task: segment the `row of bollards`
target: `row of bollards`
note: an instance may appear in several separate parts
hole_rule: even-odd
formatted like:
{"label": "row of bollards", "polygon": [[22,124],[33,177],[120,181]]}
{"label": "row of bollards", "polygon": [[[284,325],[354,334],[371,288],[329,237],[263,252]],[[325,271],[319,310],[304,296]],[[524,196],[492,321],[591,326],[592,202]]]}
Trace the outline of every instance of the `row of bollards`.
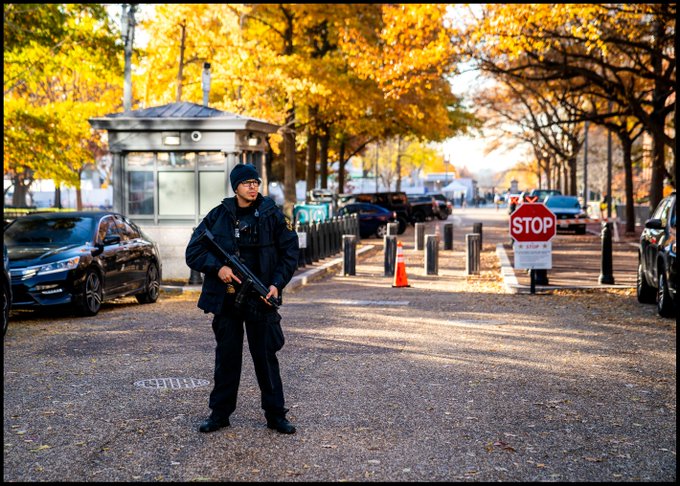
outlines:
{"label": "row of bollards", "polygon": [[[424,235],[425,228],[423,223],[415,223],[415,250],[425,250],[424,259],[426,275],[438,275],[439,234]],[[481,257],[483,223],[473,223],[473,233],[465,234],[465,245],[466,259],[465,270],[467,275],[479,274]],[[615,284],[612,269],[612,250],[611,223],[603,222],[601,231],[602,249],[601,272],[599,278],[599,284]],[[391,277],[395,275],[397,255],[397,231],[398,225],[390,223],[384,241],[384,276]],[[356,236],[344,235],[343,240],[343,250],[345,254],[344,275],[355,275],[356,267]],[[531,293],[535,294],[535,285],[549,285],[548,272],[544,269],[530,269],[530,281]],[[443,225],[444,231],[444,250],[453,250],[453,223],[447,223]]]}
{"label": "row of bollards", "polygon": [[[438,233],[425,235],[425,224],[420,222],[414,224],[414,247],[416,251],[424,251],[424,267],[426,275],[438,275],[439,269],[438,262],[440,237]],[[482,223],[475,223],[474,229],[478,232],[466,236],[466,252],[467,256],[466,267],[467,274],[479,273],[480,263]],[[396,236],[396,223],[395,231],[391,231],[388,225],[388,235],[384,237],[384,276],[388,277],[394,275],[395,270],[397,241]],[[453,250],[453,223],[444,223],[443,228],[444,250]],[[473,236],[468,240],[467,236]]]}
{"label": "row of bollards", "polygon": [[358,215],[352,213],[352,215],[341,217],[334,217],[327,220],[307,223],[296,222],[296,231],[298,232],[300,245],[300,254],[298,260],[298,268],[301,268],[335,254],[343,250],[344,240],[344,235],[354,235],[356,240],[359,240],[359,228]]}

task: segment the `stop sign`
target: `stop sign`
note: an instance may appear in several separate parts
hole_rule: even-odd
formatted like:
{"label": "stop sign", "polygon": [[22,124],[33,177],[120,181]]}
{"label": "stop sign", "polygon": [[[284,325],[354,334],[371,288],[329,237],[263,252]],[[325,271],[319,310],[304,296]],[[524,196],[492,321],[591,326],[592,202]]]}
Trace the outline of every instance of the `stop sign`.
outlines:
{"label": "stop sign", "polygon": [[510,235],[515,241],[522,242],[546,242],[551,240],[556,233],[556,215],[551,211],[542,203],[523,203],[510,216]]}

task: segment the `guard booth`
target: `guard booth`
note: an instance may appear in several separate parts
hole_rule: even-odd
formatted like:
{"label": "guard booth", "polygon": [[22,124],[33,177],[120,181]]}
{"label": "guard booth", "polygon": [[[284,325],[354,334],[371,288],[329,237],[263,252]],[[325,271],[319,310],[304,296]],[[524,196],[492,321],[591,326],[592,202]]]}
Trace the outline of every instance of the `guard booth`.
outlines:
{"label": "guard booth", "polygon": [[263,180],[262,190],[266,195],[267,181],[265,158],[268,146],[267,135],[278,130],[279,126],[257,119],[242,116],[189,102],[178,102],[160,106],[88,119],[93,128],[107,131],[109,148],[112,158],[112,177],[113,209],[130,217],[158,243],[163,261],[163,278],[185,280],[191,273],[184,261],[184,252],[192,231],[207,213],[225,197],[234,195],[228,177],[234,165],[248,163],[255,165]]}

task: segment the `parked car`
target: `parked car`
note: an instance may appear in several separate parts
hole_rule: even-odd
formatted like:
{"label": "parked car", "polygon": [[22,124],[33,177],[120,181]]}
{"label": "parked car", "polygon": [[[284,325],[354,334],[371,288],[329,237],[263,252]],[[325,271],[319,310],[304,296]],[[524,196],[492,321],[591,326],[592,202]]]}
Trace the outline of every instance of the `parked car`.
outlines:
{"label": "parked car", "polygon": [[562,223],[561,220],[570,219],[584,219],[588,217],[587,212],[582,208],[579,200],[576,196],[554,195],[549,195],[544,202],[545,206],[549,208],[555,215],[557,220],[557,230],[564,230],[575,231],[576,234],[585,234],[586,230],[586,224],[580,222]]}
{"label": "parked car", "polygon": [[536,202],[544,202],[548,196],[557,195],[562,195],[561,190],[549,189],[532,189],[534,190],[522,192],[520,196],[522,202],[528,202],[526,198],[530,198],[532,200],[537,197]]}
{"label": "parked car", "polygon": [[7,248],[3,243],[3,336],[6,332],[8,327],[10,310],[11,310],[12,298],[11,278],[9,272],[9,261]]}
{"label": "parked car", "polygon": [[97,315],[103,301],[134,294],[139,303],[153,303],[159,298],[162,264],[158,247],[136,224],[123,215],[106,211],[93,212],[35,213],[16,218],[4,231],[4,244],[8,251],[13,298],[12,303],[13,308],[28,308],[64,304],[73,305],[82,315]]}
{"label": "parked car", "polygon": [[660,202],[650,218],[646,222],[640,238],[636,293],[638,301],[642,303],[656,303],[659,315],[666,317],[677,317],[677,295],[676,238],[676,195],[675,191]]}
{"label": "parked car", "polygon": [[408,224],[412,221],[412,208],[405,192],[397,191],[395,192],[360,193],[356,194],[346,194],[339,196],[339,206],[342,207],[350,203],[357,203],[361,202],[374,204],[382,207],[390,211],[394,211],[397,215],[399,225],[398,230],[398,234],[404,233]]}
{"label": "parked car", "polygon": [[432,220],[438,217],[439,210],[439,206],[436,199],[426,194],[411,194],[407,196],[412,209],[412,223],[421,222]]}
{"label": "parked car", "polygon": [[[453,212],[453,203],[447,198],[443,194],[437,193],[430,194],[439,202],[440,210],[440,219],[443,220],[447,219],[449,214],[450,216]],[[445,208],[445,212],[441,210],[443,205]]]}
{"label": "parked car", "polygon": [[387,224],[391,222],[397,222],[397,216],[394,211],[390,211],[380,206],[368,203],[350,203],[339,209],[338,215],[342,216],[354,214],[358,214],[359,222],[359,232],[361,238],[367,238],[374,236],[381,238],[387,234]]}
{"label": "parked car", "polygon": [[431,220],[435,218],[442,220],[448,219],[448,215],[452,213],[452,204],[442,194],[428,193],[423,194],[408,194],[408,200],[412,207],[412,222],[422,222],[427,220]]}

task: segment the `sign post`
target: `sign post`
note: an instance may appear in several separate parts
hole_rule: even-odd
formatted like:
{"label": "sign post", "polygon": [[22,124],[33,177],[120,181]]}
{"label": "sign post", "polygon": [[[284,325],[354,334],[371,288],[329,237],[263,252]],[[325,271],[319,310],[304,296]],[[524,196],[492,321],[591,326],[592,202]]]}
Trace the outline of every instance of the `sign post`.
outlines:
{"label": "sign post", "polygon": [[514,269],[530,269],[531,281],[531,294],[535,293],[535,270],[546,270],[552,268],[552,252],[551,239],[556,235],[556,216],[542,203],[526,202],[518,207],[510,216],[510,235],[513,239]]}

